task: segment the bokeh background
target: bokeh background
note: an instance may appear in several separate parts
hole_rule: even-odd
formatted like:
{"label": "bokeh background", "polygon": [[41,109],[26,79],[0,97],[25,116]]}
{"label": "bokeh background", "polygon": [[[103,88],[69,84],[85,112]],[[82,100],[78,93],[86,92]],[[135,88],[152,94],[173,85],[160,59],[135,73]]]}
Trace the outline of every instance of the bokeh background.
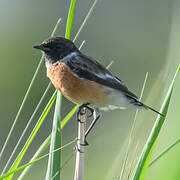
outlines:
{"label": "bokeh background", "polygon": [[[148,1],[140,0],[99,0],[86,25],[75,42],[78,47],[84,39],[85,41],[82,52],[97,59],[101,63],[106,66],[113,60],[114,64],[111,66],[110,71],[120,78],[135,93],[139,96],[146,72],[149,73],[148,79],[142,101],[158,110],[159,110],[180,59],[180,0],[152,0]],[[67,15],[70,1],[64,0],[56,0],[52,1],[44,0],[32,1],[12,0],[0,0],[0,80],[1,84],[0,93],[0,149],[6,138],[39,61],[41,54],[32,47],[50,36],[50,34],[59,17],[62,17],[62,22],[55,36],[64,36]],[[85,172],[86,180],[116,180],[120,174],[123,159],[127,145],[127,137],[130,130],[135,112],[135,110],[126,110],[124,111],[117,110],[110,112],[102,112],[102,116],[95,128],[88,138],[90,145],[86,149],[86,170]],[[0,163],[0,170],[2,170],[7,160],[47,85],[49,81],[46,76],[45,66],[43,65],[33,87],[27,102],[20,117]],[[153,157],[157,155],[180,136],[179,128],[180,124],[179,118],[180,114],[179,110],[180,104],[180,78],[178,77],[176,82],[168,115],[154,152]],[[148,170],[147,180],[176,180],[180,179],[180,144],[173,149]],[[156,116],[153,112],[147,111],[141,111],[138,117],[133,135],[133,141],[126,171],[126,176],[130,172],[138,157],[153,125]],[[45,121],[23,160],[22,164],[28,161],[38,147],[49,134],[52,127],[53,108]],[[72,40],[93,2],[92,0],[78,0],[72,32]],[[47,165],[47,158],[35,164],[25,179],[44,179]],[[77,123],[74,117],[63,130],[63,142],[64,144],[76,137],[77,131]],[[29,135],[47,101],[55,89],[52,87],[32,123],[18,150],[22,148],[23,144]],[[62,178],[65,180],[73,179],[74,169],[74,156],[63,169]],[[63,116],[73,107],[73,104],[64,99],[62,112]],[[72,152],[73,146],[66,148],[63,152],[63,161],[66,161]]]}

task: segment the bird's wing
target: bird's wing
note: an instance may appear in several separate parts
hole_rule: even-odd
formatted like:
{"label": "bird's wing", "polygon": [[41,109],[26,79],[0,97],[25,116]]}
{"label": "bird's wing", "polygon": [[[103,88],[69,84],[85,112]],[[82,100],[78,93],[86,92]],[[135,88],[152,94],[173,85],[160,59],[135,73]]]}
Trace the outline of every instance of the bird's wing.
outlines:
{"label": "bird's wing", "polygon": [[137,99],[137,96],[130,92],[123,82],[118,78],[114,76],[104,67],[99,63],[90,57],[84,55],[80,53],[79,53],[66,60],[65,61],[68,66],[78,77],[92,81],[103,85],[120,91],[124,93],[126,96],[131,97]]}

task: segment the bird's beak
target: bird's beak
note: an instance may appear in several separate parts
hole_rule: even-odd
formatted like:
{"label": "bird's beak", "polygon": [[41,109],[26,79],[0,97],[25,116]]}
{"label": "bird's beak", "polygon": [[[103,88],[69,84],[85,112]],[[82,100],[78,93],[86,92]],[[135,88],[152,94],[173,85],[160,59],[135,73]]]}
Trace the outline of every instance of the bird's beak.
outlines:
{"label": "bird's beak", "polygon": [[50,48],[45,46],[42,44],[34,46],[33,47],[33,48],[38,49],[44,52],[49,52],[51,49]]}
{"label": "bird's beak", "polygon": [[41,50],[44,50],[44,47],[41,45],[36,45],[34,46],[33,47],[33,48]]}

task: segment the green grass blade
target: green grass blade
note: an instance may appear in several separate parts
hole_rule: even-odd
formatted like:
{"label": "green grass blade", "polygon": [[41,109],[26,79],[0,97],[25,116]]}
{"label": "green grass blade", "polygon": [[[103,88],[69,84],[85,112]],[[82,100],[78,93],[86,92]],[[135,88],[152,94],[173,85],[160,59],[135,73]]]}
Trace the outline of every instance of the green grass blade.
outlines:
{"label": "green grass blade", "polygon": [[[57,95],[57,96],[55,109],[53,123],[51,138],[50,151],[51,152],[52,152],[59,147],[61,147],[61,128],[60,123],[61,115],[60,117],[61,112],[61,108],[62,96],[59,91]],[[57,151],[54,153],[50,153],[48,163],[48,167],[46,173],[46,180],[49,180],[53,178],[54,176],[54,179],[60,180],[60,176],[61,158],[61,151]],[[56,177],[55,175],[56,173]]]}
{"label": "green grass blade", "polygon": [[[22,159],[24,155],[31,143],[37,133],[43,122],[48,113],[52,106],[56,98],[57,92],[56,90],[48,103],[45,108],[38,121],[31,134],[23,148],[19,154],[17,158],[11,167],[10,170],[11,171],[17,168]],[[13,174],[7,178],[7,180],[11,180],[13,176]]]}
{"label": "green grass blade", "polygon": [[[144,180],[147,170],[151,157],[153,151],[156,143],[158,139],[159,134],[165,119],[164,117],[158,115],[158,116],[152,130],[148,139],[144,147],[141,155],[138,162],[136,167],[133,173],[133,175],[132,179],[135,180]],[[166,95],[166,97],[161,108],[160,112],[166,116],[167,114],[170,101],[174,85],[175,79],[180,69],[180,66],[178,66],[178,68],[175,74],[168,91]]]}
{"label": "green grass blade", "polygon": [[13,123],[7,137],[0,153],[0,160],[1,158],[3,153],[6,147],[11,135],[13,131],[17,121],[19,118],[21,112],[27,99],[27,97],[28,97],[33,84],[38,73],[43,60],[43,55],[40,59],[40,61],[35,72],[28,88],[22,102],[18,111],[16,115]]}
{"label": "green grass blade", "polygon": [[149,163],[149,167],[150,167],[158,160],[162,157],[168,152],[170,151],[168,150],[170,150],[174,147],[180,142],[180,138],[178,139],[177,139],[174,143],[169,146],[155,158]]}
{"label": "green grass blade", "polygon": [[48,156],[50,155],[48,154],[51,154],[61,150],[62,149],[69,146],[70,145],[75,142],[76,139],[74,139],[74,140],[54,150],[54,151],[44,155],[38,158],[33,160],[34,161],[31,161],[28,163],[24,165],[20,166],[20,167],[8,172],[9,173],[6,173],[0,176],[0,180],[1,180],[8,177],[13,174],[31,165],[41,160],[42,159],[43,159]]}
{"label": "green grass blade", "polygon": [[[0,160],[1,158],[3,153],[6,147],[10,137],[13,131],[17,121],[18,120],[22,110],[29,94],[34,83],[40,68],[44,57],[43,54],[41,57],[38,65],[33,76],[29,86],[26,92],[21,105],[20,106],[20,107],[16,115],[13,123],[7,137],[3,146],[0,153]],[[51,37],[54,36],[55,33],[60,23],[61,19],[59,19],[56,24],[51,34]]]}
{"label": "green grass blade", "polygon": [[70,39],[72,27],[74,17],[76,4],[76,0],[71,0],[70,8],[69,11],[67,20],[66,29],[65,38]]}
{"label": "green grass blade", "polygon": [[[34,161],[37,157],[45,151],[50,144],[51,139],[51,135],[49,135],[46,139],[41,145],[33,156],[30,161]],[[64,127],[70,119],[74,114],[78,108],[80,106],[78,105],[74,106],[74,107],[63,120],[61,123],[61,129],[65,128]],[[28,168],[27,166],[18,178],[17,180],[23,180],[23,179],[25,175],[30,169],[31,166],[28,166]]]}
{"label": "green grass blade", "polygon": [[51,83],[49,83],[46,89],[39,102],[38,103],[38,104],[35,109],[28,122],[22,133],[11,154],[2,172],[2,175],[6,170],[6,169],[11,161],[11,160],[17,149],[19,145],[27,130],[30,124],[34,118],[34,117],[38,110],[40,106],[48,91],[51,85]]}
{"label": "green grass blade", "polygon": [[48,155],[44,155],[46,156],[42,156],[33,161],[21,166],[20,167],[10,171],[10,172],[4,174],[0,176],[0,180],[2,180],[2,179],[10,177],[10,175],[11,175],[29,166],[42,159]]}
{"label": "green grass blade", "polygon": [[89,10],[84,20],[83,21],[83,22],[80,27],[76,35],[73,40],[73,42],[76,40],[80,33],[87,21],[89,17],[93,11],[96,4],[98,0],[95,0],[93,4]]}
{"label": "green grass blade", "polygon": [[[60,123],[61,117],[60,119],[61,110],[62,94],[59,92],[58,91],[57,97],[54,116],[53,122],[52,135],[51,139],[50,152],[53,152],[56,148],[61,147],[61,127]],[[49,157],[48,166],[46,174],[46,180],[52,180],[50,179],[56,180],[60,180],[60,176],[61,160],[61,151],[58,151],[54,153],[50,153]],[[68,15],[66,27],[66,32],[65,37],[68,39],[70,39],[72,27],[74,16],[76,4],[76,0],[71,0],[71,2]]]}
{"label": "green grass blade", "polygon": [[77,106],[73,106],[75,107],[68,113],[64,119],[61,124],[61,129],[65,126],[70,119],[75,113],[79,107],[79,105],[75,105]]}
{"label": "green grass blade", "polygon": [[[50,134],[41,145],[33,156],[30,161],[31,162],[37,159],[39,155],[41,155],[47,148],[50,144],[51,138],[51,134]],[[31,166],[26,166],[22,173],[20,175],[17,179],[18,180],[24,180],[24,178],[26,174],[30,169]]]}
{"label": "green grass blade", "polygon": [[59,27],[61,22],[61,18],[59,18],[50,36],[53,37],[54,36],[56,32],[58,27]]}
{"label": "green grass blade", "polygon": [[[25,153],[34,137],[32,132],[31,136],[30,137],[26,143],[24,147],[13,164],[11,168],[12,169],[17,168],[19,164]],[[30,90],[40,68],[41,62],[42,64],[43,57],[44,56],[42,56],[39,63],[35,73],[33,77],[27,92],[26,93],[25,97],[23,101],[25,101],[21,104],[25,105],[24,104],[26,100],[28,95],[29,95]],[[47,110],[46,110],[42,113],[41,117],[38,122],[40,122],[41,125],[43,121],[44,120],[53,104],[54,101],[55,101],[56,96],[56,92],[55,92],[49,102],[50,102],[51,102],[52,99],[53,101],[52,103],[50,103],[50,108],[47,107],[48,105],[46,106]],[[60,24],[61,20],[61,18],[59,18],[51,34],[51,37],[53,37],[56,31]],[[17,116],[17,120],[19,116],[22,109],[19,110],[19,115]],[[36,126],[34,130],[33,130],[35,134],[37,133],[36,130]],[[37,129],[41,128],[40,127],[37,123]],[[13,175],[8,178],[10,179],[14,176]],[[13,128],[11,128],[13,131],[14,126]],[[8,135],[9,137],[11,136],[9,135]]]}
{"label": "green grass blade", "polygon": [[[124,175],[125,170],[127,161],[129,155],[131,142],[132,142],[132,136],[134,131],[135,125],[135,124],[139,110],[137,109],[135,114],[131,130],[129,134],[129,137],[127,149],[124,160],[120,176],[120,178],[118,179],[122,180]],[[141,100],[143,95],[144,91],[148,76],[148,73],[146,73],[143,84],[140,97],[139,99]]]}

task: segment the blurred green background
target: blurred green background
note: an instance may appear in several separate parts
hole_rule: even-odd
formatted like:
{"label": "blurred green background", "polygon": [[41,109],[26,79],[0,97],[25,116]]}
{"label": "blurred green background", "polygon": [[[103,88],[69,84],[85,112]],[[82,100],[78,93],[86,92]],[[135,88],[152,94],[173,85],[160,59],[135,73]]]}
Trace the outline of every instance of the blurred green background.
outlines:
{"label": "blurred green background", "polygon": [[[142,101],[158,110],[159,110],[180,58],[180,1],[176,0],[152,0],[148,1],[140,0],[99,0],[86,25],[75,42],[78,47],[84,39],[86,42],[82,49],[82,52],[97,59],[101,63],[106,66],[112,59],[115,63],[111,66],[110,71],[120,78],[139,97],[146,71],[149,75]],[[35,1],[9,0],[0,0],[0,79],[1,85],[0,92],[0,149],[4,142],[36,68],[39,62],[41,54],[31,47],[41,42],[49,36],[59,17],[62,17],[62,22],[55,36],[64,36],[66,20],[70,1],[64,0],[56,0],[52,1],[44,0]],[[113,180],[118,179],[120,172],[127,144],[127,136],[130,130],[135,112],[135,110],[126,110],[124,111],[117,110],[110,112],[102,112],[102,116],[99,122],[88,138],[90,145],[86,149],[86,159],[85,172],[86,180]],[[0,170],[2,170],[29,118],[37,104],[49,81],[46,76],[45,66],[43,65],[37,78],[27,102],[19,119],[12,137],[0,163]],[[180,124],[179,118],[180,112],[178,111],[180,104],[180,78],[178,77],[176,82],[168,116],[162,131],[156,148],[153,157],[157,155],[180,136],[179,130]],[[180,145],[175,145],[177,146],[150,168],[147,175],[147,180],[176,180],[180,179]],[[126,171],[126,175],[129,174],[139,155],[153,125],[156,116],[153,112],[147,111],[141,111],[138,117],[133,137],[133,141]],[[40,130],[24,159],[22,164],[28,161],[42,142],[50,134],[52,125],[53,109],[52,109]],[[72,32],[72,40],[75,35],[89,9],[94,1],[90,0],[78,0]],[[33,178],[38,179],[44,179],[47,165],[47,159],[36,163],[25,179],[29,180]],[[77,123],[74,117],[63,130],[63,140],[64,144],[76,137],[77,131]],[[63,180],[73,179],[74,169],[74,156],[65,167],[62,172]],[[43,108],[54,90],[52,87],[25,137],[18,150],[21,150],[23,144],[29,135]],[[73,104],[64,99],[63,102],[63,117],[73,106]],[[72,152],[73,146],[66,148],[63,152],[63,159],[65,162]]]}

